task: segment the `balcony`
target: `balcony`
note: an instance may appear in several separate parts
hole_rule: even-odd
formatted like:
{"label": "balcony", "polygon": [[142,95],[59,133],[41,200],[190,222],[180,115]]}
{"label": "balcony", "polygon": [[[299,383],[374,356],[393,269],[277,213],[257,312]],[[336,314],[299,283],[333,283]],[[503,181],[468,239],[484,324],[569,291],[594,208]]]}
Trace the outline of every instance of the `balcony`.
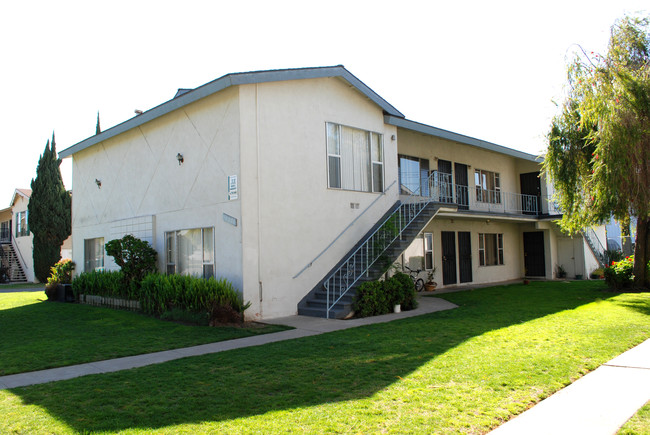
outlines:
{"label": "balcony", "polygon": [[8,227],[3,226],[0,230],[0,244],[10,243],[11,241],[11,237],[10,228]]}
{"label": "balcony", "polygon": [[544,201],[538,196],[504,191],[499,188],[487,189],[480,186],[467,186],[454,183],[450,174],[440,173],[434,171],[429,178],[423,177],[418,179],[402,180],[401,193],[410,193],[416,190],[421,190],[421,197],[432,197],[434,201],[457,206],[458,211],[480,212],[494,214],[527,215],[536,216],[544,214],[557,214],[555,208],[551,211],[552,202]]}

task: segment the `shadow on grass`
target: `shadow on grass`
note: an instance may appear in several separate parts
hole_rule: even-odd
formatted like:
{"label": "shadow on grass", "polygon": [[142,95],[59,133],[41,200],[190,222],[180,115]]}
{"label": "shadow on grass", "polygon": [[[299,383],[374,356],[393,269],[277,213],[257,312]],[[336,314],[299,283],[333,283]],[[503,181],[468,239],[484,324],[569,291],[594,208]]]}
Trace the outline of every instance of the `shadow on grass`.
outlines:
{"label": "shadow on grass", "polygon": [[76,431],[117,431],[141,428],[157,429],[172,425],[238,419],[278,410],[286,410],[369,397],[417,369],[422,365],[469,339],[493,330],[524,322],[614,296],[589,283],[579,285],[534,283],[528,286],[497,287],[468,292],[445,294],[444,298],[458,304],[461,308],[423,316],[300,339],[175,361],[133,370],[11,390],[26,403],[41,406],[52,416],[63,421]]}

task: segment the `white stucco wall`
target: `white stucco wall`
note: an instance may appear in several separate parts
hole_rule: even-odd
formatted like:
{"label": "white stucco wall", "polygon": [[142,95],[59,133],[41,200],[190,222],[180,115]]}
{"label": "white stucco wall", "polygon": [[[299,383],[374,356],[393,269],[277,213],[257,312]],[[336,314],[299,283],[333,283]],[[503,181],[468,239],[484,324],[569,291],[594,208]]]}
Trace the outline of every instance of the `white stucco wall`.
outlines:
{"label": "white stucco wall", "polygon": [[[242,127],[242,194],[244,261],[244,296],[253,303],[248,314],[257,318],[269,318],[295,314],[299,302],[397,200],[398,193],[396,184],[384,194],[328,189],[327,166],[326,123],[331,122],[383,134],[384,147],[384,186],[388,186],[397,179],[397,154],[394,127],[384,124],[382,110],[338,78],[289,81],[240,86],[240,104]],[[298,276],[299,272],[332,242],[362,213],[362,217],[337,240],[329,250]],[[350,203],[358,204],[358,208],[351,208]]]}
{"label": "white stucco wall", "polygon": [[[77,265],[77,273],[84,270],[84,239],[103,237],[105,242],[129,232],[141,230],[137,236],[150,241],[159,254],[158,259],[160,270],[164,270],[164,235],[166,231],[206,227],[214,227],[215,245],[215,275],[230,279],[237,288],[242,288],[241,255],[241,226],[234,226],[224,221],[224,213],[241,221],[240,200],[228,201],[228,175],[240,175],[238,90],[231,88],[165,115],[141,126],[74,154],[73,159],[73,196],[72,219],[73,259]],[[105,256],[105,268],[116,269],[111,257]],[[185,160],[180,165],[176,157],[180,152]],[[96,180],[101,180],[101,187],[97,187]]]}

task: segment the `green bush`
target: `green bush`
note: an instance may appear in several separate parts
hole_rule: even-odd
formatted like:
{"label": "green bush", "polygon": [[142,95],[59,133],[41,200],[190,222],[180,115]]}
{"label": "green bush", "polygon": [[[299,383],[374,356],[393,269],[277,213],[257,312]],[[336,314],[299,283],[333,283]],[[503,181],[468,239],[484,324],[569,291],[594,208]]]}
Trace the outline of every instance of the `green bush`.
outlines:
{"label": "green bush", "polygon": [[137,299],[129,287],[124,284],[124,277],[121,271],[94,271],[81,273],[72,282],[73,291],[76,299],[81,294],[93,295],[118,298],[123,299]]}
{"label": "green bush", "polygon": [[382,281],[371,281],[363,283],[358,289],[353,304],[353,309],[357,317],[366,317],[383,314],[390,312],[390,302]]}
{"label": "green bush", "polygon": [[629,256],[617,262],[612,261],[611,265],[604,270],[604,274],[605,280],[609,287],[618,290],[629,287],[632,285],[634,278],[633,272],[634,256]]}
{"label": "green bush", "polygon": [[409,276],[401,272],[384,281],[375,281],[363,283],[357,291],[353,305],[353,309],[357,317],[365,317],[390,313],[395,305],[400,304],[403,310],[410,310],[417,307],[416,293],[413,282]]}
{"label": "green bush", "polygon": [[115,262],[120,268],[123,273],[124,278],[129,287],[135,286],[138,287],[146,275],[156,271],[156,263],[157,253],[148,243],[129,234],[120,239],[115,239],[108,242],[105,247],[107,255],[112,256]]}

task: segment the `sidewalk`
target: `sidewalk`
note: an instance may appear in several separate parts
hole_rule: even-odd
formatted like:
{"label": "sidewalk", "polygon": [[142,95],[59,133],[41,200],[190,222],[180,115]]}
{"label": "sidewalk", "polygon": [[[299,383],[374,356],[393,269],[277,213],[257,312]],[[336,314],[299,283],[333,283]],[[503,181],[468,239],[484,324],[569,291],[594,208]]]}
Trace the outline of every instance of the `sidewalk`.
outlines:
{"label": "sidewalk", "polygon": [[0,389],[13,388],[69,379],[87,375],[113,372],[151,365],[188,357],[221,352],[241,348],[261,345],[280,341],[309,336],[367,325],[388,322],[395,320],[456,308],[457,306],[442,299],[430,297],[420,297],[418,309],[403,312],[359,319],[343,320],[330,320],[298,315],[264,321],[267,323],[291,326],[296,329],[279,332],[165,351],[50,369],[11,375],[0,377]]}
{"label": "sidewalk", "polygon": [[650,338],[644,342],[615,358],[544,400],[522,414],[502,425],[489,434],[498,435],[523,434],[530,435],[540,434],[605,435],[615,434],[622,425],[630,418],[650,399]]}

